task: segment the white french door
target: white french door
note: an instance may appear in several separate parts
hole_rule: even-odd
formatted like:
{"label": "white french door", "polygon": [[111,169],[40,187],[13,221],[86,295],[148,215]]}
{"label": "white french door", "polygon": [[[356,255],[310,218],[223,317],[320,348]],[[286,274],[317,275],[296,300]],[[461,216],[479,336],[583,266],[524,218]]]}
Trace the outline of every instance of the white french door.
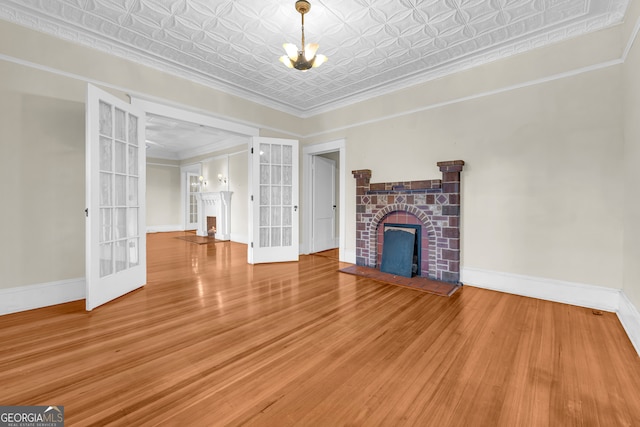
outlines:
{"label": "white french door", "polygon": [[335,193],[335,175],[336,165],[335,161],[317,155],[312,158],[312,227],[312,252],[318,252],[334,248],[336,247],[335,236],[335,212],[336,208]]}
{"label": "white french door", "polygon": [[199,223],[197,198],[196,194],[201,191],[200,187],[199,174],[187,173],[186,176],[187,189],[186,212],[187,217],[185,230],[194,230],[198,228]]}
{"label": "white french door", "polygon": [[252,264],[272,262],[297,261],[299,254],[298,172],[299,168],[298,141],[294,140],[257,137],[253,137],[250,149],[249,182],[250,205],[248,262]]}
{"label": "white french door", "polygon": [[146,166],[145,160],[144,112],[117,98],[93,86],[88,84],[86,111],[86,217],[86,309],[90,310],[146,284],[145,184]]}

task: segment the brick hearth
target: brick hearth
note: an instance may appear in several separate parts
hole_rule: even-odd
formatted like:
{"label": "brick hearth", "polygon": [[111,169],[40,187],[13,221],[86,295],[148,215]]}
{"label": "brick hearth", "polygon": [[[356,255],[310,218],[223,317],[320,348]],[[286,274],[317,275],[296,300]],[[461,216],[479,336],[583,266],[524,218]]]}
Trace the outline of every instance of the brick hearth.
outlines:
{"label": "brick hearth", "polygon": [[436,280],[459,284],[460,274],[460,175],[464,165],[464,160],[437,162],[442,174],[442,179],[383,183],[370,183],[371,171],[367,169],[352,171],[356,182],[356,265],[379,268],[379,261],[381,240],[378,230],[379,226],[387,222],[414,224],[421,224],[422,243],[421,276]]}

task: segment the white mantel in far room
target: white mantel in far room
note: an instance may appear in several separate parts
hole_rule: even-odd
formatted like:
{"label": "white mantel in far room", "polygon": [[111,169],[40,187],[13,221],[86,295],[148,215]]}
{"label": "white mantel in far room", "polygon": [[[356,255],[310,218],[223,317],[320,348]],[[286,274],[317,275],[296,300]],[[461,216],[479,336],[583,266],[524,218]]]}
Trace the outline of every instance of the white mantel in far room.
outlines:
{"label": "white mantel in far room", "polygon": [[232,192],[228,191],[222,191],[218,192],[202,192],[196,193],[198,218],[197,236],[207,236],[207,216],[216,216],[216,229],[215,238],[219,240],[230,240],[230,207]]}

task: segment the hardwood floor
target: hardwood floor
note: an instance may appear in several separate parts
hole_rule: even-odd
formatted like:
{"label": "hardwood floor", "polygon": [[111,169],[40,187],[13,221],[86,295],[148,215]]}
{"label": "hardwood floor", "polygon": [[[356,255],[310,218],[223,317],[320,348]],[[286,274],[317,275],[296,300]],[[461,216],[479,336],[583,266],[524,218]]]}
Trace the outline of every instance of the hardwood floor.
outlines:
{"label": "hardwood floor", "polygon": [[0,405],[64,405],[67,425],[141,425],[368,426],[640,426],[640,360],[614,314],[593,315],[592,310],[467,287],[448,298],[376,282],[336,271],[347,264],[322,256],[303,256],[298,263],[247,266],[245,246],[229,242],[199,245],[177,239],[173,233],[159,233],[148,237],[148,285],[87,314],[82,301],[0,317]]}

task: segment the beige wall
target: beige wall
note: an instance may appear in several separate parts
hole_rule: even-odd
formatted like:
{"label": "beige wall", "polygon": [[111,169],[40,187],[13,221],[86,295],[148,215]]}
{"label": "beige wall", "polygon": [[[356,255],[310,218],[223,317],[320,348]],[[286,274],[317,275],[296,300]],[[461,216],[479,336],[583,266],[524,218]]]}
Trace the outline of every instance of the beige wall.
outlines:
{"label": "beige wall", "polygon": [[180,168],[178,162],[155,159],[147,159],[146,182],[146,214],[147,228],[161,227],[170,227],[183,226],[181,218],[181,210],[182,206],[181,195],[181,185]]}
{"label": "beige wall", "polygon": [[[640,40],[636,39],[629,52],[623,68],[624,106],[624,132],[625,136],[624,167],[624,186],[625,190],[623,207],[624,215],[624,291],[636,308],[640,310],[640,166]],[[640,2],[632,2],[625,25],[626,30],[629,34],[640,17]]]}
{"label": "beige wall", "polygon": [[84,276],[84,229],[85,225],[84,182],[85,161],[84,138],[84,104],[77,102],[13,91],[5,79],[0,79],[0,177],[2,200],[0,219],[3,232],[0,241],[0,288],[8,288],[57,280],[70,279]]}
{"label": "beige wall", "polygon": [[544,80],[574,72],[583,68],[606,63],[620,59],[622,53],[620,27],[615,27],[516,55],[435,80],[420,84],[309,118],[305,120],[305,135],[314,135],[311,141],[324,140],[335,140],[345,133],[341,131],[331,132],[332,129],[340,129],[358,124],[365,124],[385,118],[437,107],[444,103],[462,100],[492,92],[509,90],[522,85],[536,85]]}
{"label": "beige wall", "polygon": [[[346,189],[347,253],[354,254],[355,183],[349,172],[356,169],[372,169],[372,182],[413,180],[439,178],[436,161],[462,159],[467,163],[463,172],[462,201],[462,265],[466,267],[617,288],[622,288],[622,210],[618,209],[623,197],[621,160],[623,155],[621,66],[575,68],[596,65],[620,55],[620,31],[619,27],[483,66],[414,88],[310,119],[308,131],[319,135],[304,141],[310,143],[346,137],[347,145]],[[345,129],[331,132],[330,123],[340,123]],[[567,77],[555,78],[556,73],[576,72]],[[535,85],[522,77],[537,79]]]}
{"label": "beige wall", "polygon": [[248,152],[245,150],[229,155],[229,191],[233,192],[232,196],[231,213],[231,236],[232,240],[246,243],[248,242],[248,216],[249,204],[248,173]]}

